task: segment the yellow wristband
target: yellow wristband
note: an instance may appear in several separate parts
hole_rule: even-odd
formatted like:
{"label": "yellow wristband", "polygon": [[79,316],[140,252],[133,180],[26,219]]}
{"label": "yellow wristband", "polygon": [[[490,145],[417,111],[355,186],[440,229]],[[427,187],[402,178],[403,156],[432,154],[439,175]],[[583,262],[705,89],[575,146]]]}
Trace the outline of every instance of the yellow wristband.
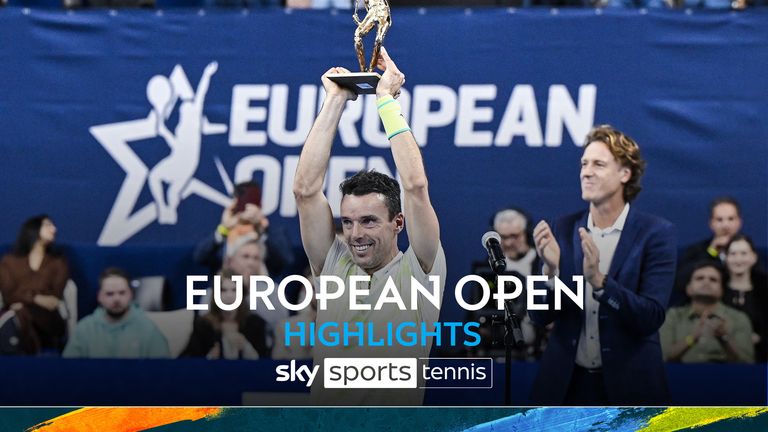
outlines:
{"label": "yellow wristband", "polygon": [[227,227],[221,224],[217,226],[217,232],[223,236],[223,237],[227,237],[229,235],[230,231]]}
{"label": "yellow wristband", "polygon": [[377,99],[377,105],[378,111],[386,132],[388,139],[392,139],[395,136],[403,132],[410,131],[409,126],[402,115],[400,104],[390,95]]}
{"label": "yellow wristband", "polygon": [[696,342],[696,339],[691,335],[687,335],[689,336],[686,336],[685,340],[688,347],[692,347]]}
{"label": "yellow wristband", "polygon": [[708,254],[714,258],[718,257],[719,256],[719,252],[717,249],[710,246],[707,249]]}

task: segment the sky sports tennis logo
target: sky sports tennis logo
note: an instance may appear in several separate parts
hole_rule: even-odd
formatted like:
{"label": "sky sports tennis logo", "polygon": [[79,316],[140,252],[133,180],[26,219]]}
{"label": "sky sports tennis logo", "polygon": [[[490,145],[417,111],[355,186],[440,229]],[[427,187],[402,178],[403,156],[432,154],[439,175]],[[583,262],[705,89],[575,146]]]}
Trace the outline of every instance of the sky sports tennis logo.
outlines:
{"label": "sky sports tennis logo", "polygon": [[[370,388],[390,389],[421,388],[493,388],[493,360],[489,358],[325,358],[323,366],[323,388],[353,388],[357,389]],[[277,382],[304,382],[307,388],[315,384],[321,365],[304,364],[293,360],[276,368]]]}

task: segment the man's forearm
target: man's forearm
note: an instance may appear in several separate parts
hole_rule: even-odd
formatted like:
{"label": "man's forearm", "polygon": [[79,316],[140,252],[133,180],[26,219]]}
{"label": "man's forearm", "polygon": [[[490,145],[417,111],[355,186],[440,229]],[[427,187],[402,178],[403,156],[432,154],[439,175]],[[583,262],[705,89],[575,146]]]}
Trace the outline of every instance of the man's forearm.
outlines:
{"label": "man's forearm", "polygon": [[409,131],[397,135],[391,139],[391,149],[397,170],[400,175],[403,189],[406,193],[426,189],[427,185],[427,179],[423,162],[420,150],[411,132]]}
{"label": "man's forearm", "polygon": [[384,124],[391,146],[394,161],[401,179],[401,183],[404,193],[404,209],[405,217],[409,222],[408,236],[410,245],[413,249],[423,270],[427,272],[431,271],[439,247],[439,224],[428,194],[428,183],[420,150],[407,123],[403,119],[399,103],[390,95],[385,95],[377,100],[378,110]]}
{"label": "man's forearm", "polygon": [[324,102],[321,110],[308,136],[300,157],[294,181],[294,192],[298,197],[311,195],[320,191],[329,162],[331,149],[338,125],[347,100],[341,96],[328,96]]}
{"label": "man's forearm", "polygon": [[390,142],[391,149],[397,170],[401,177],[403,189],[407,193],[421,188],[426,189],[426,176],[420,150],[408,125],[403,118],[399,102],[387,93],[378,93],[377,98],[377,107]]}

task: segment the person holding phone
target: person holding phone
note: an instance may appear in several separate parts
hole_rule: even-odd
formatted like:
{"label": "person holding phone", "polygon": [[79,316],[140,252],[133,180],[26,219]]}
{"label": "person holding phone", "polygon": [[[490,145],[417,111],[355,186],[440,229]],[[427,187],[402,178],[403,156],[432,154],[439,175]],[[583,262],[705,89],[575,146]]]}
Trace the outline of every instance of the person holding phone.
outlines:
{"label": "person holding phone", "polygon": [[268,274],[273,277],[278,276],[289,270],[294,261],[293,248],[284,229],[279,226],[271,225],[261,207],[261,188],[258,183],[250,181],[237,184],[234,189],[232,201],[223,211],[219,223],[213,231],[199,242],[194,252],[194,259],[196,263],[208,267],[210,275],[214,275],[222,268],[226,247],[233,244],[244,235],[255,236],[266,244],[266,254],[265,258]]}

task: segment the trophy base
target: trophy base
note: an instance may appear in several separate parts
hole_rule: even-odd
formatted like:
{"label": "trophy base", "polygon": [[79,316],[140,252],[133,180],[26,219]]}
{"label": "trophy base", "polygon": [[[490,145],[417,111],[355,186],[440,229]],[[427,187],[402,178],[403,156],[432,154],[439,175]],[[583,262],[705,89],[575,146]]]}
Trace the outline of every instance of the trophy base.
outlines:
{"label": "trophy base", "polygon": [[375,94],[377,85],[381,77],[378,73],[372,72],[356,72],[352,73],[344,73],[328,74],[327,77],[339,85],[349,89],[357,94]]}

